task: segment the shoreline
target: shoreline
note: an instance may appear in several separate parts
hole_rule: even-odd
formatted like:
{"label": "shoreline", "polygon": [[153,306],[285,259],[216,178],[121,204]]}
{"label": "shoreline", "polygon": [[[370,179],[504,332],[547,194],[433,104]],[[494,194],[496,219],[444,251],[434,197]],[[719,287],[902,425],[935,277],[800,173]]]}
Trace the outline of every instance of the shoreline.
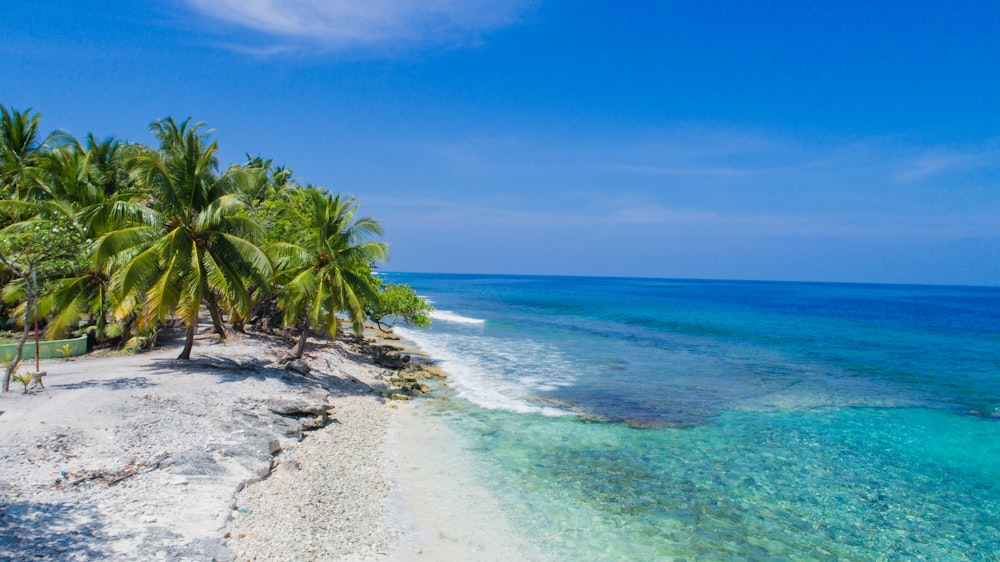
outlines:
{"label": "shoreline", "polygon": [[547,559],[538,549],[526,541],[513,525],[490,489],[485,485],[468,451],[474,446],[464,439],[442,418],[421,411],[435,406],[427,401],[417,401],[401,407],[391,420],[386,444],[393,454],[388,455],[387,473],[393,483],[390,499],[390,522],[401,532],[396,550],[388,559],[395,561],[429,560],[462,562],[470,560],[485,562],[530,561]]}
{"label": "shoreline", "polygon": [[[221,344],[203,328],[189,362],[174,360],[180,341],[166,339],[158,349],[143,353],[44,361],[46,389],[25,396],[14,390],[0,399],[0,556],[7,559],[316,560],[407,560],[438,551],[448,559],[461,559],[471,552],[467,546],[444,550],[424,538],[427,513],[409,514],[399,490],[413,487],[403,471],[389,469],[419,461],[426,451],[412,448],[412,435],[392,444],[389,430],[414,408],[387,379],[419,388],[425,377],[445,376],[432,368],[412,381],[399,375],[422,368],[392,371],[376,363],[398,360],[399,355],[364,356],[364,346],[348,337],[310,344],[305,357],[310,372],[305,375],[281,368],[277,359],[287,353],[287,341],[263,333],[236,334]],[[392,334],[365,345],[402,347],[409,353],[420,353]]]}

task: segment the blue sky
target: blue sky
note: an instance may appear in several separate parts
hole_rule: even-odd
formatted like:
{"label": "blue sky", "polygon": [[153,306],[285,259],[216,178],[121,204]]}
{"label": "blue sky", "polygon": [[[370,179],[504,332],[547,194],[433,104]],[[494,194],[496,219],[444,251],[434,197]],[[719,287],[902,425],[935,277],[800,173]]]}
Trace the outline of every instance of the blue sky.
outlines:
{"label": "blue sky", "polygon": [[152,143],[147,124],[166,115],[203,121],[216,130],[224,163],[239,161],[248,151],[287,165],[303,180],[357,196],[364,212],[382,220],[392,251],[387,270],[1000,285],[1000,11],[995,2],[756,2],[525,0],[111,0],[97,4],[66,1],[2,3],[0,105],[44,113],[43,127]]}

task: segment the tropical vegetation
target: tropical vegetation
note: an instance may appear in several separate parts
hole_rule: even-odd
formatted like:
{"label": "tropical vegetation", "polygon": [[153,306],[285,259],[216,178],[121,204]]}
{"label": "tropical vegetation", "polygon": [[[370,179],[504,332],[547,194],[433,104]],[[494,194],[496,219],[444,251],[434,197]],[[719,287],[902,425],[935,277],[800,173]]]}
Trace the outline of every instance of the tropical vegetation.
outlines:
{"label": "tropical vegetation", "polygon": [[426,326],[430,307],[407,286],[383,284],[373,270],[388,257],[381,226],[374,218],[358,216],[357,201],[296,180],[291,171],[257,155],[223,169],[218,160],[218,145],[203,124],[166,118],[150,124],[158,147],[89,136],[82,142],[59,130],[42,137],[39,113],[0,108],[0,324],[20,330],[20,343],[2,378],[5,393],[20,363],[23,345],[33,330],[52,340],[71,332],[87,333],[95,344],[123,347],[150,346],[165,327],[175,323],[184,329],[184,347],[178,359],[190,359],[200,315],[205,312],[218,336],[225,338],[228,330],[244,330],[247,324],[278,324],[296,339],[293,355],[300,358],[310,335],[336,336],[342,317],[359,334],[368,319],[382,326],[388,319]]}

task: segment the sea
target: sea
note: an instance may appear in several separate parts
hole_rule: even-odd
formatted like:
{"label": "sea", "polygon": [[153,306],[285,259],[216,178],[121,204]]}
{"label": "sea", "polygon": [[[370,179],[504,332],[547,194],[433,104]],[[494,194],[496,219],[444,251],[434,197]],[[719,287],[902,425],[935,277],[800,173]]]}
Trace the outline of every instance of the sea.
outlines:
{"label": "sea", "polygon": [[418,416],[448,428],[470,476],[488,490],[507,522],[547,560],[1000,560],[1000,288],[742,281],[383,273],[384,281],[409,284],[436,307],[430,328],[399,327],[398,332],[424,350],[450,374],[447,384],[420,401]]}

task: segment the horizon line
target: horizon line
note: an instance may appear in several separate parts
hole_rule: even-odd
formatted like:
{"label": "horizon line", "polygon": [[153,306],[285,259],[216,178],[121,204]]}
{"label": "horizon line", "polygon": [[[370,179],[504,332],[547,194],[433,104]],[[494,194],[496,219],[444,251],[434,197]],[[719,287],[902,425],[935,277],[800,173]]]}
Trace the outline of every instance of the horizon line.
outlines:
{"label": "horizon line", "polygon": [[793,279],[756,279],[734,278],[666,277],[651,275],[613,275],[567,274],[519,273],[459,272],[431,271],[407,271],[380,269],[375,274],[428,275],[516,277],[587,279],[612,279],[645,280],[676,281],[710,283],[775,283],[798,284],[833,285],[920,287],[990,289],[1000,289],[1000,283],[993,285],[984,285],[953,283],[908,282],[864,281],[797,280]]}

